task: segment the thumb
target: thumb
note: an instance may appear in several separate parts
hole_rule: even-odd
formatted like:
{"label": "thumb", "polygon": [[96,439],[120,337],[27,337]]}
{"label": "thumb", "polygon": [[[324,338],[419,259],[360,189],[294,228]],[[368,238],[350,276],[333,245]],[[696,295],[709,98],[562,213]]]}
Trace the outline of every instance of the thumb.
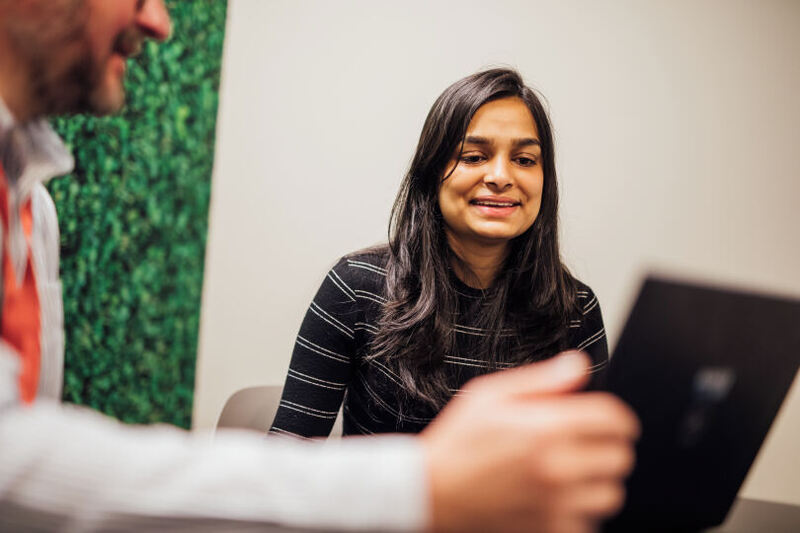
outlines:
{"label": "thumb", "polygon": [[589,358],[585,353],[577,351],[566,351],[550,359],[540,362],[530,364],[517,368],[506,370],[486,376],[486,385],[491,380],[491,387],[505,395],[518,396],[536,396],[565,393],[578,390],[586,384],[588,377]]}

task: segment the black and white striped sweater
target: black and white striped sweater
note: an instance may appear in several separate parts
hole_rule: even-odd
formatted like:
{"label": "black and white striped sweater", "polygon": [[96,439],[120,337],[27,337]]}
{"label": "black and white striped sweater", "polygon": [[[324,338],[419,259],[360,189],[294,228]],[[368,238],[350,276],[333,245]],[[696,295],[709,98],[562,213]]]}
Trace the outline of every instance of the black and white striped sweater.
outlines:
{"label": "black and white striped sweater", "polygon": [[[279,408],[270,430],[275,433],[306,437],[328,436],[344,400],[343,431],[345,435],[420,431],[436,416],[436,409],[424,402],[400,410],[398,405],[402,386],[390,367],[379,360],[365,361],[385,297],[385,267],[389,253],[384,249],[373,249],[345,256],[329,271],[307,312],[297,337]],[[600,308],[596,297],[588,287],[579,282],[578,299],[582,312],[570,322],[569,347],[585,350],[591,356],[593,373],[603,371],[608,361],[608,349]],[[470,340],[487,333],[464,316],[455,326],[457,353],[446,355],[444,362],[451,374],[454,393],[470,379],[490,371],[488,362],[475,358],[469,351]],[[469,287],[452,277],[461,299],[481,299],[482,291]],[[513,364],[498,362],[497,368],[507,368]]]}

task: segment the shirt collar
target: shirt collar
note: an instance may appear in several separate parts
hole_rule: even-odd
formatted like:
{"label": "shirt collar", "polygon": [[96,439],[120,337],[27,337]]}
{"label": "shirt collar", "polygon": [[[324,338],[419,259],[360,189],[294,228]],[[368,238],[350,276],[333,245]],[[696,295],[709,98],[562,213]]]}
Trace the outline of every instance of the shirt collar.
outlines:
{"label": "shirt collar", "polygon": [[8,176],[10,187],[17,189],[20,199],[27,198],[36,183],[44,183],[56,176],[67,174],[74,169],[74,159],[62,141],[45,119],[37,119],[21,123],[17,121],[0,96],[0,148],[7,147],[12,151],[18,167],[14,175]]}
{"label": "shirt collar", "polygon": [[14,117],[0,97],[0,163],[6,176],[7,192],[8,225],[3,233],[3,245],[11,261],[18,285],[22,283],[28,259],[28,248],[20,216],[20,209],[30,198],[36,186],[46,182],[56,176],[68,173],[74,168],[74,160],[62,141],[44,118],[19,123]]}

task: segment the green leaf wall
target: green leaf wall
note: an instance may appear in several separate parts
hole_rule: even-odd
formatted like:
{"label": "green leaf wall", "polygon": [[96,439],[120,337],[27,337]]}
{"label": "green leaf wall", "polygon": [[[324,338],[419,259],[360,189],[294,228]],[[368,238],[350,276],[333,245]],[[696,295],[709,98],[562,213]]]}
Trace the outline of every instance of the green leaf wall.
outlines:
{"label": "green leaf wall", "polygon": [[189,428],[191,417],[202,285],[221,60],[227,4],[225,0],[167,0],[174,27],[172,39],[163,44],[149,43],[127,71],[128,105],[120,115],[104,118],[78,116],[54,120],[54,126],[74,152],[76,166],[74,174],[51,181],[49,187],[59,214],[61,234],[61,273],[63,282],[66,340],[64,400],[89,406],[129,423],[165,422]]}

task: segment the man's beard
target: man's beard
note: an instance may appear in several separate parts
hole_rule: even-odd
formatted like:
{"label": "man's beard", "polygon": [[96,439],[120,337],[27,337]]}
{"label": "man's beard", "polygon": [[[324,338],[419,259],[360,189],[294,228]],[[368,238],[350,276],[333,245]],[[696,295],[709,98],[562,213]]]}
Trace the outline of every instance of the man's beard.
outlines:
{"label": "man's beard", "polygon": [[[124,103],[124,91],[106,87],[102,84],[112,51],[106,51],[104,57],[94,57],[86,26],[88,15],[84,0],[46,0],[49,5],[43,16],[25,20],[10,21],[9,28],[19,54],[29,66],[29,85],[38,115],[52,115],[89,112],[96,114],[106,114],[117,111]],[[129,56],[141,46],[142,36],[136,28],[129,28],[119,35],[114,44],[114,51],[124,51]]]}
{"label": "man's beard", "polygon": [[101,109],[96,109],[93,100],[93,94],[100,79],[100,74],[94,66],[88,48],[85,52],[75,55],[61,65],[47,65],[48,57],[43,57],[39,68],[31,81],[33,90],[43,114],[50,115],[90,112],[107,112]]}

